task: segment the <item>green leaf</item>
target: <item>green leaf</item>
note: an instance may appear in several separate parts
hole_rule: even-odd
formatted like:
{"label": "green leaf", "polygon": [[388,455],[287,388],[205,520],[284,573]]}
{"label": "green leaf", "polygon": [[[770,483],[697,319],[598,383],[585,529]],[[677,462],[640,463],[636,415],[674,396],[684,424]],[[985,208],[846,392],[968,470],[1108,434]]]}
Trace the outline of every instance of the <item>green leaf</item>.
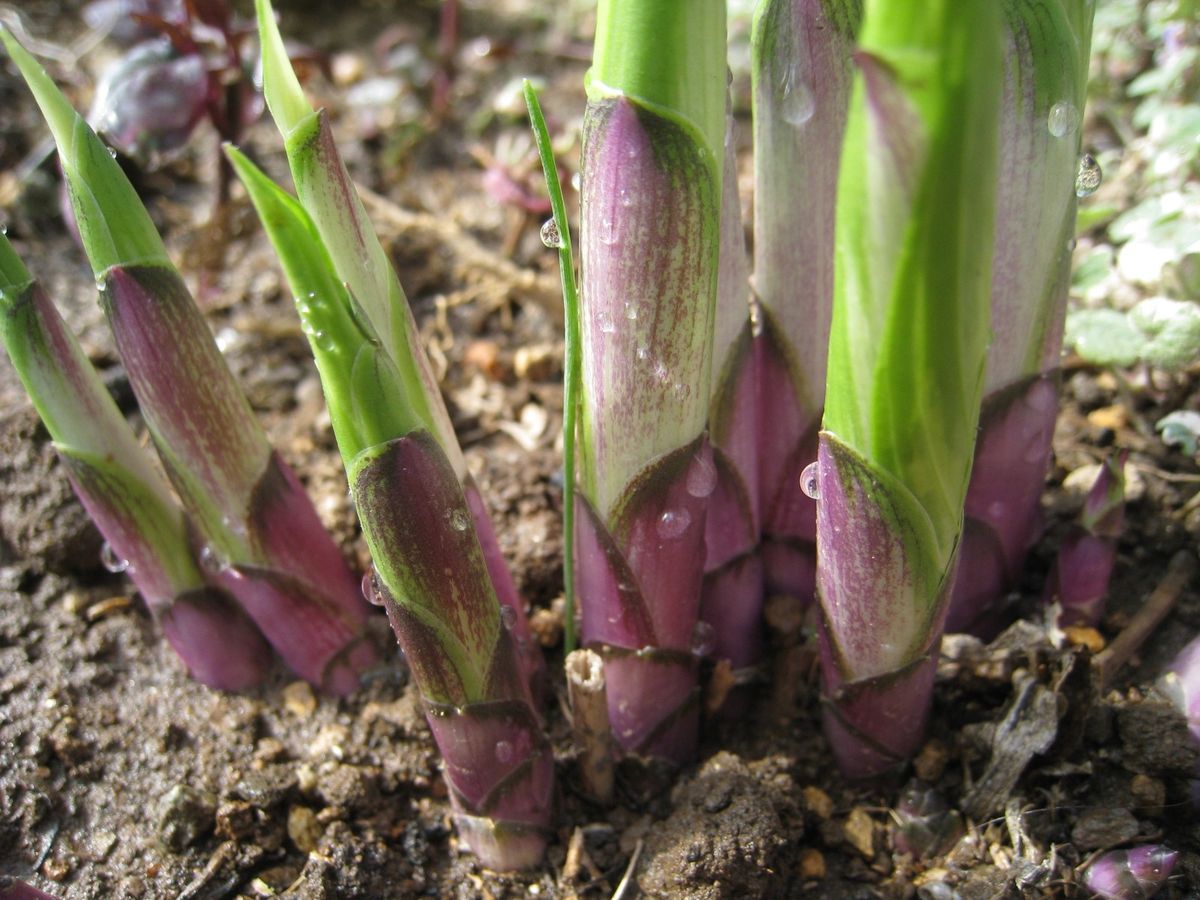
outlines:
{"label": "green leaf", "polygon": [[1156,429],[1161,432],[1164,445],[1179,447],[1186,455],[1194,455],[1200,445],[1200,413],[1189,410],[1178,410],[1169,414],[1157,422]]}
{"label": "green leaf", "polygon": [[83,244],[97,279],[115,265],[171,265],[164,245],[133,187],[109,151],[57,88],[41,66],[21,47],[4,26],[0,25],[0,39],[28,85],[50,128],[58,149]]}
{"label": "green leaf", "polygon": [[1140,355],[1152,365],[1168,370],[1179,370],[1200,357],[1200,308],[1194,303],[1158,297],[1146,299],[1135,306],[1129,313],[1130,322],[1148,337]]}
{"label": "green leaf", "polygon": [[857,59],[860,67],[845,139],[838,193],[835,294],[824,429],[910,490],[931,519],[942,558],[949,559],[957,540],[978,422],[987,344],[997,175],[1002,23],[999,6],[989,0],[938,0],[914,17],[908,4],[867,3]]}
{"label": "green leaf", "polygon": [[1073,346],[1080,355],[1089,361],[1101,365],[1129,366],[1136,362],[1144,344],[1144,336],[1134,327],[1125,314],[1111,309],[1076,310],[1068,315],[1066,327],[1066,343]]}
{"label": "green leaf", "polygon": [[304,208],[236,149],[227,145],[225,151],[247,190],[272,243],[281,260],[318,367],[339,448],[347,463],[368,447],[399,437],[422,426],[421,420],[409,406],[403,384],[369,324],[355,312],[353,299],[337,278],[335,268],[315,226]]}
{"label": "green leaf", "polygon": [[575,648],[575,611],[574,527],[576,476],[575,471],[578,410],[582,376],[580,361],[581,348],[579,295],[575,279],[570,228],[552,145],[535,87],[527,78],[522,87],[552,207],[554,230],[558,237],[559,266],[564,304],[565,335],[563,441],[564,481],[563,516],[563,540],[565,609],[564,614],[564,653],[569,655]]}

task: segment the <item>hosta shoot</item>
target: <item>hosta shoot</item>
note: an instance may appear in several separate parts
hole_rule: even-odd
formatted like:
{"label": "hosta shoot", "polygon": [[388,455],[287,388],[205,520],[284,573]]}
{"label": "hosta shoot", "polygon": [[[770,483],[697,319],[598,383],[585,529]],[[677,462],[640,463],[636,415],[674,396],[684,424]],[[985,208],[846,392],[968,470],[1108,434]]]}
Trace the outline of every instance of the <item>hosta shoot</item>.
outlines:
{"label": "hosta shoot", "polygon": [[258,4],[267,67],[266,96],[284,137],[300,199],[296,201],[233,149],[229,153],[282,260],[319,369],[338,443],[375,568],[364,588],[386,610],[424,702],[427,720],[445,762],[445,774],[460,836],[486,866],[504,870],[526,868],[539,863],[548,838],[553,792],[553,758],[534,702],[541,662],[481,497],[468,473],[398,280],[361,207],[322,114],[311,111],[282,55],[282,44],[267,2]]}
{"label": "hosta shoot", "polygon": [[577,590],[582,613],[581,644],[604,657],[610,721],[623,750],[682,761],[694,754],[698,725],[698,656],[711,647],[711,628],[699,618],[706,510],[717,479],[704,431],[710,399],[711,348],[718,269],[722,172],[725,140],[725,8],[720,0],[698,0],[684,11],[677,3],[601,1],[597,11],[597,34],[584,120],[581,209],[581,397],[579,439],[579,490],[575,525]]}
{"label": "hosta shoot", "polygon": [[214,687],[231,690],[245,689],[261,680],[270,668],[271,654],[261,634],[227,594],[208,583],[197,558],[191,525],[158,472],[151,466],[132,431],[44,290],[28,273],[5,236],[0,235],[0,339],[52,439],[77,496],[105,538],[110,567],[124,572],[134,581],[163,634],[193,677]]}
{"label": "hosta shoot", "polygon": [[101,292],[101,301],[125,369],[168,477],[201,536],[200,559],[210,582],[231,593],[290,667],[304,678],[335,693],[347,693],[357,685],[359,673],[378,658],[362,633],[369,610],[341,553],[325,531],[300,482],[269,443],[131,184],[107,149],[28,53],[2,28],[0,37],[31,89],[55,138],[84,248]]}
{"label": "hosta shoot", "polygon": [[817,499],[817,585],[823,614],[821,649],[826,732],[842,770],[856,776],[874,775],[906,758],[920,742],[931,699],[937,649],[958,547],[981,398],[987,343],[1001,77],[1000,14],[993,0],[938,0],[914,9],[881,0],[866,0],[838,187],[835,292],[824,417],[816,472],[809,477]]}
{"label": "hosta shoot", "polygon": [[[754,140],[755,163],[754,280],[758,301],[754,361],[757,373],[758,422],[753,441],[757,454],[757,499],[760,510],[765,594],[790,596],[804,608],[814,597],[816,512],[812,499],[805,494],[798,473],[816,458],[817,435],[824,398],[834,273],[834,232],[839,164],[853,75],[852,53],[862,14],[862,0],[772,0],[759,4],[753,30]],[[721,419],[712,420],[714,439],[721,447]]]}
{"label": "hosta shoot", "polygon": [[1081,127],[1094,3],[1090,0],[1006,0],[998,4],[1002,12],[1003,92],[998,110],[1000,135],[990,320],[992,330],[979,435],[967,505],[960,565],[947,622],[948,629],[990,632],[998,625],[999,599],[1017,584],[1028,549],[1040,533],[1040,497],[1044,487],[1057,408],[1060,359],[1077,197],[1093,189],[1100,173],[1080,162]]}

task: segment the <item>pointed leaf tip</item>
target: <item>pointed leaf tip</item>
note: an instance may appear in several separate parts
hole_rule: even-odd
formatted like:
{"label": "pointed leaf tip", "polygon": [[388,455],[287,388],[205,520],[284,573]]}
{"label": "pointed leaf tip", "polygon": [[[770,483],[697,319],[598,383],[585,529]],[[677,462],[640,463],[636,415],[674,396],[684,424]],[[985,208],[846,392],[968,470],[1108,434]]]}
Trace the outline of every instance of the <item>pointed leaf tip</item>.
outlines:
{"label": "pointed leaf tip", "polygon": [[132,185],[108,149],[77,112],[40,65],[15,39],[7,29],[0,27],[0,39],[25,80],[49,126],[57,147],[83,244],[95,275],[100,278],[109,268],[119,265],[170,265],[163,243]]}
{"label": "pointed leaf tip", "polygon": [[263,78],[263,90],[268,107],[280,130],[286,137],[307,118],[314,113],[306,98],[293,68],[282,38],[270,0],[256,0],[255,4],[262,52]]}

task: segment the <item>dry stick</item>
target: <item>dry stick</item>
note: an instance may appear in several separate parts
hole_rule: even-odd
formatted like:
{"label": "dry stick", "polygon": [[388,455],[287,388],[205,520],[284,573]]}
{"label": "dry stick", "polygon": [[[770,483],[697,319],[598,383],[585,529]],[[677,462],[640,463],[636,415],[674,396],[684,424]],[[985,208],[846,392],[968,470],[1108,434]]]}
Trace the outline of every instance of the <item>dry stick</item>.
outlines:
{"label": "dry stick", "polygon": [[603,662],[598,653],[587,649],[578,649],[567,655],[565,665],[576,744],[581,747],[580,768],[584,787],[587,793],[601,803],[606,804],[612,801],[614,776],[614,744],[609,720]]}
{"label": "dry stick", "polygon": [[1143,605],[1109,647],[1097,655],[1094,662],[1097,682],[1102,693],[1109,689],[1117,673],[1154,631],[1169,612],[1184,588],[1197,571],[1197,561],[1193,554],[1185,550],[1177,553],[1171,560],[1166,574]]}
{"label": "dry stick", "polygon": [[632,895],[632,890],[636,884],[635,875],[638,862],[644,846],[644,841],[639,839],[636,845],[625,873],[613,894],[610,900],[625,900]]}

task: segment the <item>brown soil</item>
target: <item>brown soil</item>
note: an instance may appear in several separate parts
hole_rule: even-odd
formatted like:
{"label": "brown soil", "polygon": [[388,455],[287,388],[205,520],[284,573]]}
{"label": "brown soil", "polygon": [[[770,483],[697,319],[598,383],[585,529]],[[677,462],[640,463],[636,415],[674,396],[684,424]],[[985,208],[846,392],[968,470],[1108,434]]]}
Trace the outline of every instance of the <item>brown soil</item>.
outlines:
{"label": "brown soil", "polygon": [[[1079,502],[1061,487],[1066,475],[1116,446],[1128,448],[1145,490],[1131,503],[1101,641],[1121,633],[1178,550],[1197,546],[1196,462],[1161,445],[1151,426],[1168,409],[1200,406],[1196,372],[1130,389],[1105,372],[1070,367],[1046,500],[1050,524],[1012,606],[1017,623],[990,646],[954,637],[943,652],[930,739],[913,768],[959,814],[897,849],[900,781],[853,785],[838,777],[821,736],[816,684],[810,678],[784,706],[760,689],[744,720],[708,722],[699,763],[679,773],[627,760],[618,770],[617,806],[602,810],[579,794],[558,674],[547,714],[561,769],[560,828],[542,869],[514,878],[483,871],[456,844],[433,745],[397,652],[351,697],[333,701],[280,673],[268,685],[244,695],[218,694],[187,679],[127,582],[100,569],[98,537],[73,499],[46,439],[5,360],[0,373],[0,871],[67,898],[611,896],[625,877],[648,897],[1077,897],[1080,867],[1099,849],[1159,840],[1182,852],[1176,875],[1161,896],[1185,897],[1200,889],[1200,835],[1188,794],[1196,757],[1182,720],[1145,685],[1200,626],[1200,597],[1194,585],[1181,591],[1167,620],[1102,695],[1094,687],[1090,651],[1045,627],[1038,596],[1060,534]],[[494,100],[511,78],[535,68],[548,79],[545,106],[563,123],[582,111],[580,23],[514,3],[468,6],[453,113],[435,128],[395,128],[387,109],[424,103],[436,8],[418,3],[386,18],[424,41],[417,63],[397,74],[402,101],[370,112],[346,102],[353,84],[314,86],[331,108],[355,178],[379,192],[368,206],[390,249],[426,335],[459,431],[525,598],[543,614],[552,673],[561,669],[552,604],[561,591],[560,484],[561,351],[554,260],[537,239],[538,218],[489,200],[471,146],[524,137],[524,124]],[[350,556],[365,559],[313,366],[269,248],[242,200],[225,219],[226,242],[202,223],[211,198],[213,141],[205,136],[183,161],[141,182],[256,409]],[[85,264],[56,217],[52,166],[42,164],[18,190],[11,175],[42,134],[24,90],[0,67],[0,183],[13,242],[52,291],[135,423],[132,399],[96,309]],[[284,7],[285,29],[335,52],[355,47],[367,78],[381,69],[370,50],[384,11],[364,3],[335,20]],[[28,4],[28,28],[65,44],[80,31],[53,3]],[[246,144],[274,173],[284,171],[274,132],[255,128]],[[382,647],[395,647],[382,619],[375,631]]]}

